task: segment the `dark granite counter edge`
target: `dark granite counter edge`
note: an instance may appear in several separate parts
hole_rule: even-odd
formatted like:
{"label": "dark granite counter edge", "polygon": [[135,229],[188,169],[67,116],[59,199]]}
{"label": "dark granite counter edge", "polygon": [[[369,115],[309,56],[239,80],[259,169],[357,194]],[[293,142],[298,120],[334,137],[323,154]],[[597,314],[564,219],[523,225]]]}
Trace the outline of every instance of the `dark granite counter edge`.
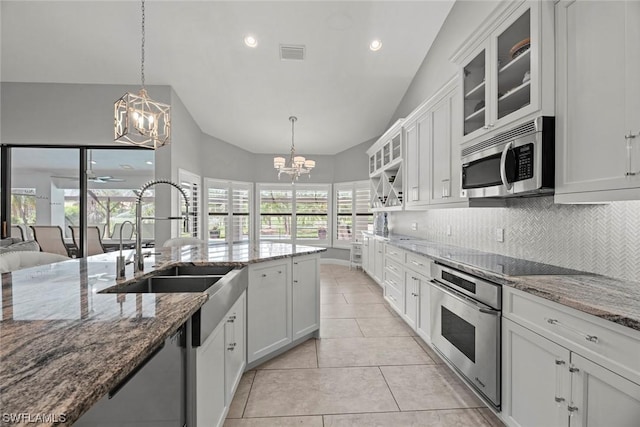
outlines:
{"label": "dark granite counter edge", "polygon": [[[512,276],[502,275],[486,271],[482,269],[448,259],[440,257],[436,254],[416,248],[412,248],[407,244],[403,244],[404,240],[400,241],[396,241],[380,236],[375,236],[384,239],[388,243],[400,249],[430,258],[439,263],[499,284],[523,291],[539,297],[605,320],[639,331],[640,331],[640,319],[631,318],[622,314],[611,312],[594,306],[588,303],[575,298],[569,300],[551,292],[548,290],[540,289],[525,276]],[[598,276],[587,272],[583,275],[591,277]],[[580,274],[570,277],[579,278]],[[616,279],[605,278],[609,280],[614,280]],[[421,239],[413,239],[416,241]],[[449,246],[444,244],[441,246]]]}

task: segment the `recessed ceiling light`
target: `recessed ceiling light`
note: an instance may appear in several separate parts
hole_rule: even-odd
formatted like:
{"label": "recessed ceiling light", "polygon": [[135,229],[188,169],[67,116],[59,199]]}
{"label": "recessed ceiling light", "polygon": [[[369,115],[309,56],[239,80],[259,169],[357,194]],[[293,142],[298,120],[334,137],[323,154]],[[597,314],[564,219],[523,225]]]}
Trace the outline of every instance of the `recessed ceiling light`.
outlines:
{"label": "recessed ceiling light", "polygon": [[249,47],[254,48],[257,46],[258,42],[256,38],[252,35],[248,35],[244,37],[244,41],[245,45]]}
{"label": "recessed ceiling light", "polygon": [[371,51],[377,51],[381,49],[382,45],[382,44],[381,40],[377,39],[375,39],[370,43],[369,47]]}
{"label": "recessed ceiling light", "polygon": [[153,162],[151,161],[146,161],[146,164],[149,165],[153,165]]}
{"label": "recessed ceiling light", "polygon": [[120,167],[121,169],[130,170],[134,169],[133,166],[132,166],[128,164],[120,164]]}

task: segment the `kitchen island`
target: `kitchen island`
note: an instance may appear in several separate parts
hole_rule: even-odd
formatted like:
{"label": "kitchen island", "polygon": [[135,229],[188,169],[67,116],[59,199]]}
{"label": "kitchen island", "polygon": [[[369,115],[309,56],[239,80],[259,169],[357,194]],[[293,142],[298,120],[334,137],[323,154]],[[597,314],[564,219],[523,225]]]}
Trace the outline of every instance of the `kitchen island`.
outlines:
{"label": "kitchen island", "polygon": [[144,272],[134,274],[132,264],[127,267],[125,280],[115,281],[117,253],[110,253],[2,274],[2,320],[0,324],[0,425],[70,425],[133,371],[157,346],[174,333],[208,300],[205,293],[124,294],[100,292],[106,289],[124,285],[178,265],[222,265],[242,267],[250,264],[322,252],[324,248],[276,243],[245,244],[228,245],[198,245],[158,249],[146,259]]}

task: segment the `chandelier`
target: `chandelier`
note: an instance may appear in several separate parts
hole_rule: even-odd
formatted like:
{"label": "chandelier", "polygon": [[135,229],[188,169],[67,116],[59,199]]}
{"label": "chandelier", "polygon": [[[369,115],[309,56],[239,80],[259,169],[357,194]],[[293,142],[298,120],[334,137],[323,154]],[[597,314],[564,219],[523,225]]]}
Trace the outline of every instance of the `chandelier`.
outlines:
{"label": "chandelier", "polygon": [[298,179],[301,175],[308,174],[310,175],[311,170],[315,167],[315,160],[306,159],[302,156],[296,156],[295,152],[294,137],[294,125],[298,117],[292,116],[288,118],[291,123],[292,133],[292,138],[290,158],[289,166],[286,165],[286,159],[283,157],[274,157],[274,167],[278,172],[279,180],[282,174],[287,174],[291,176],[292,182]]}
{"label": "chandelier", "polygon": [[141,46],[141,88],[137,95],[127,92],[114,103],[114,117],[115,121],[114,134],[114,140],[122,143],[155,149],[170,143],[170,106],[153,100],[149,97],[145,88],[144,62],[145,56],[145,13],[144,0],[142,0],[141,5],[142,14],[141,27],[142,31]]}

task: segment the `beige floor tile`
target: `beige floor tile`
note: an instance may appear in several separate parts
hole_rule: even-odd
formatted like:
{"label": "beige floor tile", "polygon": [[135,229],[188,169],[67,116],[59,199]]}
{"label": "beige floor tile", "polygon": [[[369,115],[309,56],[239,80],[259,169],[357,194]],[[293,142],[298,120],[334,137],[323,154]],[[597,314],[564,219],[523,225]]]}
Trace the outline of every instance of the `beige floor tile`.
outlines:
{"label": "beige floor tile", "polygon": [[237,388],[237,389],[230,406],[227,418],[241,418],[243,414],[244,410],[249,394],[256,373],[255,369],[244,373]]}
{"label": "beige floor tile", "polygon": [[361,286],[366,287],[364,286],[369,286],[372,284],[368,279],[359,277],[335,277],[335,280],[338,286],[355,285]]}
{"label": "beige floor tile", "polygon": [[419,411],[363,414],[324,415],[324,427],[391,427],[389,426],[407,427],[493,427],[474,409],[456,409],[452,410]]}
{"label": "beige floor tile", "polygon": [[369,293],[374,294],[371,290],[367,285],[357,284],[347,284],[343,285],[338,285],[337,287],[340,291],[340,292],[345,294],[360,293]]}
{"label": "beige floor tile", "polygon": [[320,338],[339,338],[358,337],[362,337],[363,335],[355,319],[334,319],[326,318],[321,320],[320,331]]}
{"label": "beige floor tile", "polygon": [[414,339],[436,364],[443,364],[445,363],[438,353],[426,344],[420,337],[414,335]]}
{"label": "beige floor tile", "polygon": [[275,370],[261,370],[257,372],[245,411],[244,417],[255,417],[297,415],[311,415],[345,413],[382,412],[397,411],[398,408],[378,368],[334,368]]}
{"label": "beige floor tile", "polygon": [[469,390],[468,386],[462,383],[445,365],[420,365],[418,366],[384,366],[380,368],[396,400],[402,411],[417,410],[462,408],[475,408],[484,406],[474,394]]}
{"label": "beige floor tile", "polygon": [[232,419],[227,419],[224,424],[224,427],[323,427],[323,421],[322,416],[305,416],[301,417],[280,417],[258,418]]}
{"label": "beige floor tile", "polygon": [[346,299],[347,303],[352,304],[361,304],[380,303],[384,303],[384,298],[380,295],[373,292],[367,289],[367,293],[356,293],[344,294]]}
{"label": "beige floor tile", "polygon": [[321,285],[321,297],[325,295],[338,294],[342,294],[342,291],[340,287],[336,286],[326,286],[322,287]]}
{"label": "beige floor tile", "polygon": [[478,408],[477,410],[485,419],[490,427],[505,427],[505,425],[490,409],[485,407],[486,408]]}
{"label": "beige floor tile", "polygon": [[347,302],[344,296],[344,294],[340,293],[336,293],[328,294],[324,293],[326,294],[321,294],[321,304],[346,304]]}
{"label": "beige floor tile", "polygon": [[434,363],[411,337],[381,337],[377,338],[347,338],[323,339],[318,341],[318,361],[319,367],[377,366],[386,365],[407,365],[430,364]]}
{"label": "beige floor tile", "polygon": [[371,291],[377,294],[382,295],[383,295],[383,288],[377,284],[373,283],[375,284],[367,285],[367,286]]}
{"label": "beige floor tile", "polygon": [[362,332],[365,337],[387,337],[412,336],[416,334],[401,318],[369,318],[367,319],[358,319],[357,322]]}
{"label": "beige floor tile", "polygon": [[337,286],[338,285],[336,281],[333,277],[321,277],[320,281],[321,287],[333,286]]}
{"label": "beige floor tile", "polygon": [[321,318],[360,318],[383,317],[393,317],[392,313],[382,304],[326,304],[321,306]]}
{"label": "beige floor tile", "polygon": [[308,368],[317,368],[316,344],[314,339],[309,339],[303,343],[284,353],[260,365],[256,369],[260,370],[265,369],[285,369]]}

